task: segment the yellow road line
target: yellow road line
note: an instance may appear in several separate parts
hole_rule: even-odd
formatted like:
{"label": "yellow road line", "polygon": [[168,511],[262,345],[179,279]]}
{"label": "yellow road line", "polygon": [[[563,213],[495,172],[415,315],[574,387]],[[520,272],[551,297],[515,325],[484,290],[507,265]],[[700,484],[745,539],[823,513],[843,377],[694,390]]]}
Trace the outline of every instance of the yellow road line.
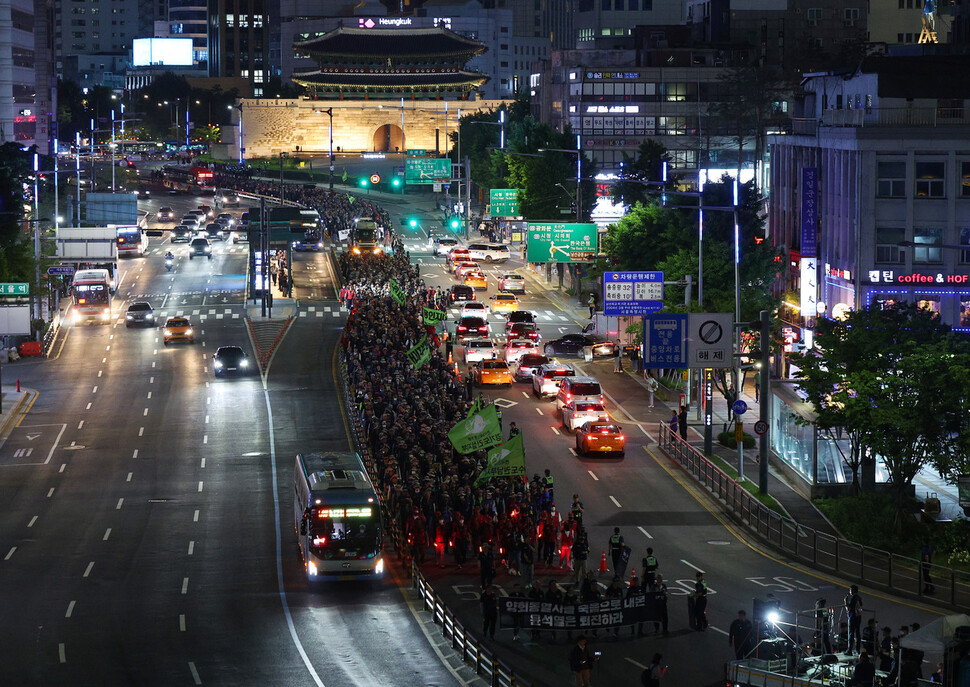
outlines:
{"label": "yellow road line", "polygon": [[[845,580],[836,579],[806,568],[776,558],[749,543],[737,529],[723,518],[721,514],[712,509],[705,500],[697,492],[698,486],[687,482],[667,465],[665,461],[652,452],[649,447],[643,445],[644,449],[665,472],[679,484],[733,536],[753,552],[780,565],[829,583],[843,587],[847,586]],[[868,588],[867,593],[874,597],[941,616],[947,614],[935,608],[896,597],[888,596]]]}
{"label": "yellow road line", "polygon": [[21,423],[25,418],[30,411],[39,396],[39,391],[33,390],[34,396],[30,401],[28,405],[25,409],[21,411],[21,417],[17,421],[14,426],[19,427]]}

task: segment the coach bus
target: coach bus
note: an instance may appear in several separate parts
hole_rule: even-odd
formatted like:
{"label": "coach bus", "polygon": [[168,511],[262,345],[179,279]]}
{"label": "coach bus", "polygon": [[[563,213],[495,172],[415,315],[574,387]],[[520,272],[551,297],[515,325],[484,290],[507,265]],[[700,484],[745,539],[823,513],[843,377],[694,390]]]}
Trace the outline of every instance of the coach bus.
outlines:
{"label": "coach bus", "polygon": [[148,239],[147,232],[141,226],[135,225],[123,225],[116,228],[117,236],[116,242],[117,246],[118,257],[143,257],[148,248]]}
{"label": "coach bus", "polygon": [[107,269],[83,269],[75,273],[72,285],[73,309],[73,324],[87,323],[104,324],[110,322],[111,304],[112,279]]}
{"label": "coach bus", "polygon": [[329,580],[380,580],[384,574],[383,541],[381,510],[376,491],[359,456],[354,453],[307,453],[296,455],[294,478],[294,521],[307,578],[311,582]]}

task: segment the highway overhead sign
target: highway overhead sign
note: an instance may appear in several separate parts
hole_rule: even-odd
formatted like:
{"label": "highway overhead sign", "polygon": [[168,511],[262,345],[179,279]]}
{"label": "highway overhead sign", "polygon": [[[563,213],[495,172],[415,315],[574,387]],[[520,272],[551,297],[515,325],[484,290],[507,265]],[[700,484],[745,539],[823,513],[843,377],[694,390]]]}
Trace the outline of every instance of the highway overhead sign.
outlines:
{"label": "highway overhead sign", "polygon": [[538,263],[581,263],[593,260],[597,252],[597,224],[591,223],[529,222],[527,236],[527,261]]}
{"label": "highway overhead sign", "polygon": [[603,273],[603,296],[604,314],[608,316],[642,316],[662,309],[664,272],[660,271],[612,271]]}
{"label": "highway overhead sign", "polygon": [[733,333],[734,319],[731,313],[690,313],[689,320],[688,345],[689,349],[689,368],[731,368],[733,361]]}
{"label": "highway overhead sign", "polygon": [[490,189],[490,214],[492,218],[505,217],[518,217],[520,214],[520,210],[518,198],[518,189]]}
{"label": "highway overhead sign", "polygon": [[452,163],[450,158],[407,158],[405,162],[405,182],[409,184],[431,184],[451,181],[451,167]]}

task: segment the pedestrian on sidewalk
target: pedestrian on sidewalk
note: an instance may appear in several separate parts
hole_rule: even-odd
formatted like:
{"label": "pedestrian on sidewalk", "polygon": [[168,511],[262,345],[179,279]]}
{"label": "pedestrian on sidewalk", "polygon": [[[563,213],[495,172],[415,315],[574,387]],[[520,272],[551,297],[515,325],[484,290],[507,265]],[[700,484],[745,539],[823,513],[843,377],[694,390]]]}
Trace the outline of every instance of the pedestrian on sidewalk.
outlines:
{"label": "pedestrian on sidewalk", "polygon": [[672,414],[668,421],[668,426],[671,434],[675,436],[678,432],[679,419],[677,410],[672,410]]}
{"label": "pedestrian on sidewalk", "polygon": [[677,421],[679,433],[682,439],[686,441],[687,437],[688,420],[687,415],[688,413],[686,405],[682,406],[678,415],[677,416]]}
{"label": "pedestrian on sidewalk", "polygon": [[647,372],[645,383],[648,394],[648,405],[650,408],[654,408],[655,397],[655,393],[659,387],[659,383],[652,373],[653,372]]}
{"label": "pedestrian on sidewalk", "polygon": [[737,392],[734,388],[733,384],[729,384],[724,393],[724,396],[727,407],[727,421],[731,422],[733,415],[733,404],[738,398]]}
{"label": "pedestrian on sidewalk", "polygon": [[623,370],[622,365],[622,346],[619,339],[615,340],[614,357],[614,373],[622,373]]}
{"label": "pedestrian on sidewalk", "polygon": [[593,319],[595,312],[595,307],[596,303],[595,294],[591,292],[589,295],[588,301],[589,315],[589,319]]}
{"label": "pedestrian on sidewalk", "polygon": [[275,260],[271,262],[270,269],[271,281],[274,286],[276,285],[277,281],[278,268]]}
{"label": "pedestrian on sidewalk", "polygon": [[640,359],[640,346],[634,346],[630,354],[631,364],[631,369],[634,374],[639,373]]}

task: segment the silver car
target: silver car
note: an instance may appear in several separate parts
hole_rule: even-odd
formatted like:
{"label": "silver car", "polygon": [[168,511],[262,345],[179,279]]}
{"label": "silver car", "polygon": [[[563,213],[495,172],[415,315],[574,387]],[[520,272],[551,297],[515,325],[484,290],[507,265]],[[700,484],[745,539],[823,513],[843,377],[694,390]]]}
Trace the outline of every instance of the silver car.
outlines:
{"label": "silver car", "polygon": [[584,401],[573,401],[563,406],[562,411],[562,427],[571,432],[577,428],[588,422],[603,421],[610,421],[610,416],[602,404]]}
{"label": "silver car", "polygon": [[515,293],[525,293],[525,280],[522,276],[512,273],[505,273],[500,276],[498,280],[498,287],[499,291],[503,291]]}

